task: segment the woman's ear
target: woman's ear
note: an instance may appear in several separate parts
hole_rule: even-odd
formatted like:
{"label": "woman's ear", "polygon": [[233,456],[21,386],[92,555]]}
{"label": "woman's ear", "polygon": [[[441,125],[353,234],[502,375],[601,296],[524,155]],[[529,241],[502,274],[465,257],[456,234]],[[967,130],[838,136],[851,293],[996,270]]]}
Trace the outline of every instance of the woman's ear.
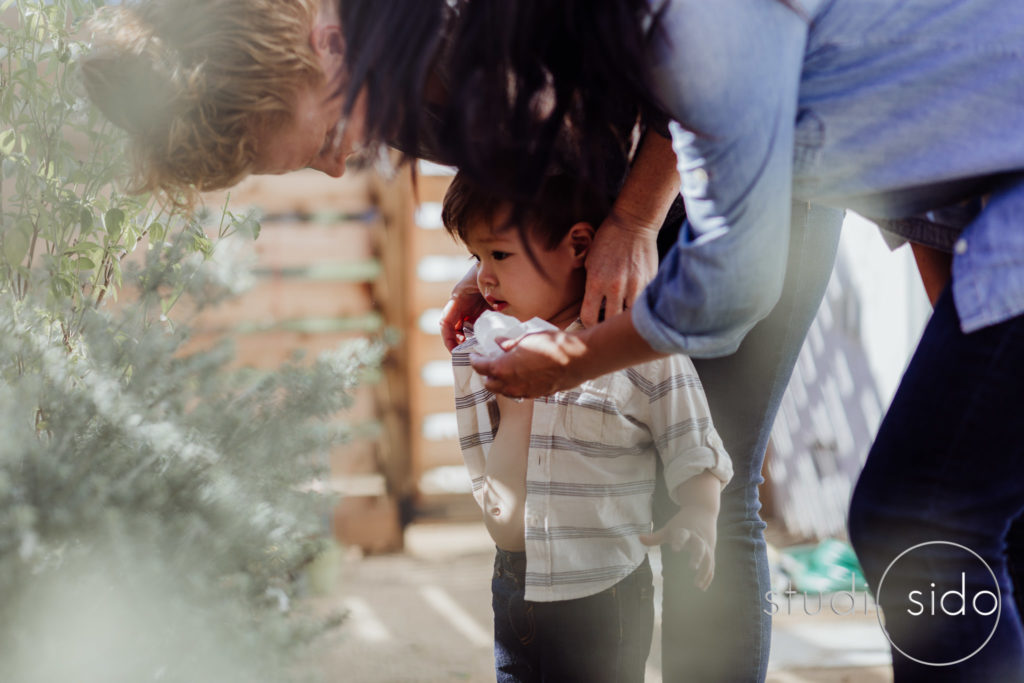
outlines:
{"label": "woman's ear", "polygon": [[310,36],[311,45],[314,51],[321,60],[328,60],[339,59],[343,54],[344,39],[340,24],[319,20],[314,23]]}
{"label": "woman's ear", "polygon": [[315,22],[310,35],[311,46],[318,60],[321,70],[328,82],[335,82],[341,75],[344,69],[344,37],[341,30],[341,26],[335,21],[326,20],[322,17]]}
{"label": "woman's ear", "polygon": [[567,236],[574,260],[577,267],[583,267],[585,263],[586,257],[593,242],[595,231],[594,227],[590,224],[586,222],[578,222],[571,227]]}

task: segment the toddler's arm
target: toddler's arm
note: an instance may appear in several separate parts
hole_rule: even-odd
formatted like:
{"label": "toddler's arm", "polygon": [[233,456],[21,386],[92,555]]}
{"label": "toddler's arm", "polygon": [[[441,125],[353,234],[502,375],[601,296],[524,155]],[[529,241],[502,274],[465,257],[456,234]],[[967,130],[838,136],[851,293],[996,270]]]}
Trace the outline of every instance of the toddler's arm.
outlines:
{"label": "toddler's arm", "polygon": [[720,479],[708,469],[678,485],[674,492],[674,499],[682,502],[678,512],[660,529],[651,534],[640,535],[640,539],[645,545],[652,546],[667,544],[676,552],[684,550],[690,555],[690,564],[695,573],[695,583],[702,590],[707,590],[714,575],[714,558],[717,534],[716,530],[722,484]]}
{"label": "toddler's arm", "polygon": [[639,410],[648,409],[643,419],[648,425],[664,466],[663,473],[671,498],[681,509],[663,528],[641,540],[649,545],[667,543],[674,551],[687,550],[696,575],[695,582],[701,589],[706,590],[713,576],[717,518],[721,490],[732,477],[731,461],[713,425],[709,407],[698,376],[689,358],[678,354],[634,368],[632,372],[646,380],[639,385],[649,388],[641,392],[647,403],[640,402]]}
{"label": "toddler's arm", "polygon": [[499,426],[489,451],[485,466],[483,484],[476,496],[484,512],[484,520],[489,532],[499,547],[510,551],[522,550],[525,546],[525,514],[526,482],[533,404],[533,400],[518,402],[500,395],[497,399],[500,416]]}

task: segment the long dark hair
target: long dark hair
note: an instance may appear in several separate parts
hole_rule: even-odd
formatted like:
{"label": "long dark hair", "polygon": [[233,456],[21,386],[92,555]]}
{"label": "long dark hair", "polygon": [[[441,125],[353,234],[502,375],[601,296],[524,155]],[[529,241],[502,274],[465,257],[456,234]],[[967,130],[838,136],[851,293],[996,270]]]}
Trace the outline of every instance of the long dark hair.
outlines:
{"label": "long dark hair", "polygon": [[[430,155],[457,166],[479,185],[526,202],[538,191],[545,175],[557,169],[570,169],[598,187],[615,187],[624,172],[633,127],[644,113],[659,110],[648,82],[645,52],[646,28],[657,21],[646,0],[341,0],[341,19],[347,42],[349,79],[345,94],[350,106],[365,85],[367,94],[369,137],[389,141],[411,154],[423,153],[423,138],[430,139]],[[435,105],[424,104],[424,88],[429,76],[442,82],[446,94]]]}
{"label": "long dark hair", "polygon": [[425,86],[438,54],[451,11],[445,0],[340,0],[339,6],[342,29],[345,40],[347,79],[341,93],[345,98],[346,114],[351,114],[357,99],[364,90],[367,110],[364,135],[368,142],[388,142],[413,155],[420,145],[423,123],[421,112]]}
{"label": "long dark hair", "polygon": [[658,110],[649,83],[645,52],[645,23],[654,22],[647,0],[465,0],[459,4],[446,58],[450,91],[440,130],[440,146],[452,154],[461,170],[485,186],[500,185],[523,200],[534,195],[553,165],[569,169],[599,187],[615,188],[624,170],[632,130],[642,112]]}
{"label": "long dark hair", "polygon": [[[576,174],[594,186],[616,190],[625,170],[635,124],[666,119],[651,86],[645,46],[651,33],[659,30],[659,17],[668,1],[627,0],[340,0],[341,18],[347,44],[349,80],[345,92],[350,109],[364,86],[367,94],[367,135],[371,140],[388,141],[412,156],[427,156],[456,166],[483,189],[501,194],[516,203],[533,200],[548,173],[566,171]],[[444,95],[431,104],[424,99],[428,78],[443,85]],[[806,15],[793,0],[778,0],[802,16]]]}

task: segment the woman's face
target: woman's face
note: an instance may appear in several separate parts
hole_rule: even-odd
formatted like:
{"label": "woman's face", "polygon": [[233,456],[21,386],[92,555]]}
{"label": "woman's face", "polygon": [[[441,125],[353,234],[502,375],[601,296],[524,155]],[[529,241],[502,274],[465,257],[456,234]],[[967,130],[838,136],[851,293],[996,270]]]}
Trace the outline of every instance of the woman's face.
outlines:
{"label": "woman's face", "polygon": [[334,177],[340,177],[345,172],[345,159],[361,149],[364,111],[363,97],[358,98],[351,116],[345,119],[343,113],[344,96],[333,95],[333,88],[322,86],[307,86],[297,93],[291,121],[275,130],[264,133],[254,166],[254,172],[260,174],[280,174],[304,168],[313,168]]}
{"label": "woman's face", "polygon": [[[361,94],[357,99],[351,115],[346,119],[343,115],[345,97],[338,94],[343,84],[343,40],[336,14],[320,14],[311,32],[310,41],[325,76],[319,82],[301,87],[295,94],[291,120],[284,125],[262,134],[253,169],[256,174],[280,174],[304,168],[313,168],[334,177],[340,177],[345,172],[345,159],[362,149],[365,113],[365,98]],[[328,8],[337,3],[326,3]]]}

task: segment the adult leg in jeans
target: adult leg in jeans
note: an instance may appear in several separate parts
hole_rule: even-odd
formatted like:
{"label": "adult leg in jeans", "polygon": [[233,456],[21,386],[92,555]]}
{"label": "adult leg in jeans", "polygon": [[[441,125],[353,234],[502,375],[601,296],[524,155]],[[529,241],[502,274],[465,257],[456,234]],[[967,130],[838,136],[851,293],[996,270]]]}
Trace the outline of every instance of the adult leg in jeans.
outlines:
{"label": "adult leg in jeans", "polygon": [[[962,332],[948,287],[937,305],[876,438],[852,499],[848,531],[869,583],[877,595],[893,645],[893,666],[896,681],[1024,681],[1024,633],[1014,598],[1014,570],[1020,570],[1020,517],[1024,507],[1024,439],[1020,428],[1024,410],[1024,316],[968,334]],[[992,576],[976,558],[948,543],[963,545],[979,555],[995,574],[1002,596],[1000,614],[985,615],[994,605],[994,599],[975,596],[986,590],[994,592]],[[934,617],[928,600],[932,584],[938,597],[950,590],[966,593],[964,614],[957,614],[959,598],[938,599]],[[920,610],[909,598],[916,589],[925,600]],[[933,542],[903,555],[887,574],[887,569],[902,552],[919,544]],[[927,666],[905,656],[926,662],[947,664],[964,659],[953,666]],[[991,633],[991,640],[972,655]]]}
{"label": "adult leg in jeans", "polygon": [[[662,666],[665,681],[764,681],[770,644],[771,621],[764,595],[771,590],[758,494],[763,458],[773,421],[806,333],[816,313],[831,274],[843,215],[841,211],[794,203],[786,277],[781,298],[769,315],[751,330],[736,353],[725,358],[694,361],[706,393],[714,422],[734,463],[734,478],[723,492],[716,553],[716,575],[706,594],[695,588],[687,557],[662,547],[664,587],[663,607]],[[673,513],[672,504],[662,490],[658,493],[655,512],[659,523]]]}

